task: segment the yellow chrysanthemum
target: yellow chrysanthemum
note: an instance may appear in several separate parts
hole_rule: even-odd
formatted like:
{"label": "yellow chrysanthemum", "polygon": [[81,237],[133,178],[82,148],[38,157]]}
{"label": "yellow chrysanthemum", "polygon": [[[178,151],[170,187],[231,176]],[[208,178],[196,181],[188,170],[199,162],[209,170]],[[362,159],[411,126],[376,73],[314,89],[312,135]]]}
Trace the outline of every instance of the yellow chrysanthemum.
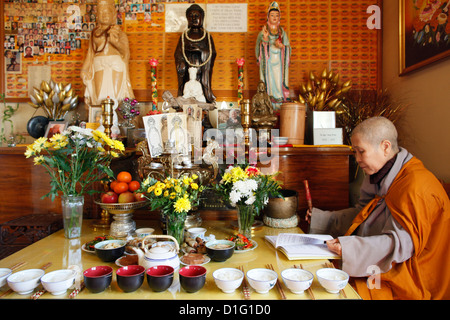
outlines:
{"label": "yellow chrysanthemum", "polygon": [[180,193],[182,189],[181,188],[180,186],[176,185],[174,188],[174,189],[176,193]]}
{"label": "yellow chrysanthemum", "polygon": [[125,149],[125,148],[122,142],[118,140],[113,140],[114,146],[114,148],[120,151],[124,151]]}
{"label": "yellow chrysanthemum", "polygon": [[180,198],[175,202],[174,207],[175,211],[178,213],[184,212],[188,212],[191,208],[191,204],[188,198]]}
{"label": "yellow chrysanthemum", "polygon": [[170,193],[170,198],[171,200],[175,199],[176,195],[176,194],[177,193],[174,192]]}
{"label": "yellow chrysanthemum", "polygon": [[193,190],[197,190],[198,188],[198,184],[196,183],[191,183],[191,187]]}
{"label": "yellow chrysanthemum", "polygon": [[165,193],[163,195],[164,197],[168,197],[169,195],[169,191],[167,190],[163,192]]}
{"label": "yellow chrysanthemum", "polygon": [[155,186],[154,185],[150,186],[147,190],[147,194],[148,193],[154,192],[153,191],[155,188]]}
{"label": "yellow chrysanthemum", "polygon": [[36,157],[33,159],[34,163],[34,165],[39,165],[43,163],[44,163],[44,156],[39,156],[37,157]]}
{"label": "yellow chrysanthemum", "polygon": [[43,137],[36,139],[32,146],[34,151],[37,151],[35,152],[40,153],[43,148],[44,148],[47,141],[47,138]]}
{"label": "yellow chrysanthemum", "polygon": [[30,158],[31,156],[35,156],[36,154],[35,150],[33,149],[33,145],[28,145],[26,150],[24,154],[25,154],[26,158]]}
{"label": "yellow chrysanthemum", "polygon": [[160,196],[162,193],[162,189],[160,188],[155,188],[154,193],[156,196]]}
{"label": "yellow chrysanthemum", "polygon": [[193,180],[195,180],[199,177],[195,174],[193,174],[192,177]]}

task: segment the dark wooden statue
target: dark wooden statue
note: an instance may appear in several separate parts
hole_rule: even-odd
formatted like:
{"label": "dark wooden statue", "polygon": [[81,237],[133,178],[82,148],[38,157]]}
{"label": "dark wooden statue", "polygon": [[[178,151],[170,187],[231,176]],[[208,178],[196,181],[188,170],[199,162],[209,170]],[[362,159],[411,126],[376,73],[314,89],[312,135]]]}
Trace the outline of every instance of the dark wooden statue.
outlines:
{"label": "dark wooden statue", "polygon": [[211,87],[212,73],[216,55],[213,39],[203,26],[204,16],[204,11],[199,5],[195,4],[189,7],[186,11],[186,15],[188,23],[188,29],[183,32],[180,38],[174,54],[178,80],[178,96],[183,96],[184,87],[185,83],[189,81],[189,75],[188,68],[193,67],[198,68],[197,75],[197,80],[201,83],[206,102],[211,103],[215,102],[216,98],[213,93]]}

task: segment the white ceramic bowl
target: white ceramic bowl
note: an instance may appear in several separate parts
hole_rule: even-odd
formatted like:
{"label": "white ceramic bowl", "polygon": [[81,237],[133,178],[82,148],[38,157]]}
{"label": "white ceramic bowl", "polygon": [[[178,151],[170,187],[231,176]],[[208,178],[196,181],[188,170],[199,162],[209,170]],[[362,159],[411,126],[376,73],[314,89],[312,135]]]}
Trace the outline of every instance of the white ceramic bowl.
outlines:
{"label": "white ceramic bowl", "polygon": [[269,269],[261,268],[256,268],[248,271],[247,274],[247,278],[250,285],[255,291],[262,294],[266,293],[274,287],[277,281],[278,275],[275,271]]}
{"label": "white ceramic bowl", "polygon": [[282,271],[281,276],[286,286],[292,293],[297,294],[301,294],[311,286],[314,277],[312,273],[306,270],[294,268],[290,268]]}
{"label": "white ceramic bowl", "polygon": [[273,137],[273,142],[278,145],[284,145],[288,143],[288,139],[290,138],[286,137]]}
{"label": "white ceramic bowl", "polygon": [[199,237],[204,240],[205,238],[205,234],[207,230],[206,228],[198,227],[192,227],[194,228],[190,228],[186,231],[188,231],[191,237],[191,238],[195,239],[198,237]]}
{"label": "white ceramic bowl", "polygon": [[0,268],[0,287],[2,287],[7,283],[6,279],[12,274],[12,270],[8,268]]}
{"label": "white ceramic bowl", "polygon": [[8,284],[11,289],[19,294],[29,294],[39,285],[41,277],[45,274],[45,271],[41,269],[28,269],[21,271],[17,272],[10,275],[7,279]]}
{"label": "white ceramic bowl", "polygon": [[153,234],[154,230],[153,228],[140,228],[135,230],[136,236],[139,238],[143,238],[149,235]]}
{"label": "white ceramic bowl", "polygon": [[225,293],[232,293],[240,286],[242,282],[244,277],[244,273],[240,270],[235,268],[222,268],[213,272],[213,277],[218,288],[222,290]]}
{"label": "white ceramic bowl", "polygon": [[64,269],[61,270],[57,270],[46,274],[41,278],[41,282],[45,290],[49,292],[54,295],[59,295],[64,294],[67,290],[69,288],[74,284],[76,272],[74,270]]}
{"label": "white ceramic bowl", "polygon": [[332,268],[323,268],[316,271],[316,275],[318,279],[320,284],[330,293],[339,293],[339,290],[343,289],[347,284],[349,280],[349,275],[345,272],[341,270]]}

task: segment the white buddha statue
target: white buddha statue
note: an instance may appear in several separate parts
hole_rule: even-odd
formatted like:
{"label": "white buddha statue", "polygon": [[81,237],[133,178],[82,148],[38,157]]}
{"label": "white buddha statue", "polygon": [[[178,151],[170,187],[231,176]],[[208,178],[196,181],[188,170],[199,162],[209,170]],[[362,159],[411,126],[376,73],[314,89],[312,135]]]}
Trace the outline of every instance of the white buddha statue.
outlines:
{"label": "white buddha statue", "polygon": [[201,84],[196,78],[197,76],[197,68],[191,66],[188,70],[190,80],[186,82],[184,87],[183,94],[183,98],[187,99],[192,97],[201,102],[206,102],[205,96],[204,96]]}

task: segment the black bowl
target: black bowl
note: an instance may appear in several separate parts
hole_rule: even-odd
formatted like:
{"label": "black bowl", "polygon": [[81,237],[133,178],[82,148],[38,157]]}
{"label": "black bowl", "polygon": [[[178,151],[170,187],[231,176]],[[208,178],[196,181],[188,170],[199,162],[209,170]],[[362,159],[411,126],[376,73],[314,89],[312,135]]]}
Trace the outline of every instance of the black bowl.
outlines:
{"label": "black bowl", "polygon": [[174,268],[170,266],[162,265],[157,265],[159,266],[154,266],[147,269],[147,281],[149,286],[153,291],[157,292],[161,292],[166,290],[172,285],[174,274]]}
{"label": "black bowl", "polygon": [[189,293],[193,293],[198,291],[204,286],[206,279],[206,270],[203,266],[193,265],[192,265],[181,268],[179,271],[180,284],[185,291]]}
{"label": "black bowl", "polygon": [[98,293],[103,291],[111,284],[112,278],[113,269],[108,266],[97,266],[85,270],[83,273],[85,286],[93,293]]}
{"label": "black bowl", "polygon": [[[225,240],[214,240],[206,243],[206,247],[207,255],[214,261],[221,262],[225,261],[230,258],[233,254],[235,249],[235,244],[233,241]],[[220,246],[226,246],[226,248],[220,248]]]}
{"label": "black bowl", "polygon": [[116,271],[116,275],[117,283],[120,289],[121,289],[125,292],[131,292],[135,291],[140,288],[144,280],[145,270],[144,266],[136,265],[131,265],[120,268]]}
{"label": "black bowl", "polygon": [[[112,262],[116,260],[123,255],[125,251],[126,241],[120,240],[105,240],[95,244],[95,251],[97,255],[102,261],[107,262]],[[120,247],[108,249],[103,248],[110,243],[116,243],[120,245]]]}

